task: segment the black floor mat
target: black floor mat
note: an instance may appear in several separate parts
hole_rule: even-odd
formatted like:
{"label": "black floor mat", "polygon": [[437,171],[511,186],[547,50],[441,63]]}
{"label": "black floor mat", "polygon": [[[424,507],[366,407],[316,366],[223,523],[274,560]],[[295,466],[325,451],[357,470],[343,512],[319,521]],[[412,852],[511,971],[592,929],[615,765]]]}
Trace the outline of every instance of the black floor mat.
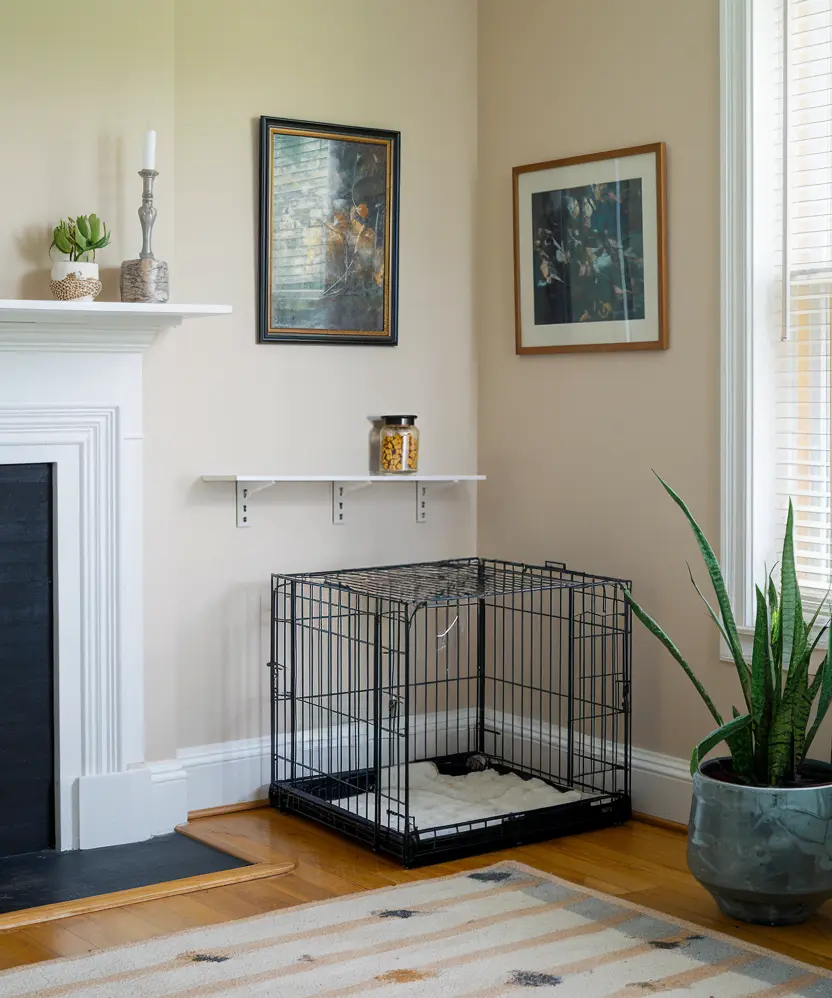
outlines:
{"label": "black floor mat", "polygon": [[249,864],[178,833],[172,833],[143,842],[89,850],[60,852],[50,850],[0,859],[0,913],[88,897],[203,874],[243,867]]}

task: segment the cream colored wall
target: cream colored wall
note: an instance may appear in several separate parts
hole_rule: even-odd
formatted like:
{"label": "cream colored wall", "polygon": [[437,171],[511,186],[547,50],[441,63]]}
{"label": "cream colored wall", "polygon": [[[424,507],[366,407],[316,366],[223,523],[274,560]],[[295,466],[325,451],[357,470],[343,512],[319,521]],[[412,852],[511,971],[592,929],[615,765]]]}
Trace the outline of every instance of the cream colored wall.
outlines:
{"label": "cream colored wall", "polygon": [[[183,300],[226,300],[234,305],[234,317],[188,328],[150,356],[148,367],[148,481],[159,494],[147,498],[153,514],[147,561],[149,630],[158,632],[147,652],[156,683],[177,674],[178,744],[191,745],[263,733],[266,649],[262,593],[270,572],[473,553],[476,534],[472,500],[465,489],[441,494],[429,524],[416,525],[411,487],[390,484],[356,495],[349,525],[332,527],[327,487],[286,486],[254,498],[255,527],[244,532],[234,528],[230,487],[196,484],[199,474],[215,469],[324,473],[367,468],[367,414],[400,409],[421,415],[424,472],[474,468],[476,457],[473,334],[473,186],[476,151],[476,9],[473,1],[418,3],[248,0],[229,6],[225,0],[176,0],[175,61],[177,295]],[[402,133],[400,279],[400,346],[395,349],[255,344],[256,131],[261,114],[399,129]]]}
{"label": "cream colored wall", "polygon": [[[358,494],[349,527],[332,528],[323,487],[290,486],[255,497],[253,529],[235,530],[230,488],[200,484],[199,475],[217,470],[330,472],[365,467],[367,413],[404,407],[422,415],[425,471],[473,470],[476,444],[473,318],[478,326],[480,465],[490,478],[479,490],[479,547],[484,554],[533,559],[557,556],[578,567],[633,577],[639,597],[666,625],[706,681],[724,695],[733,688],[730,667],[719,664],[715,638],[687,582],[684,560],[697,561],[685,524],[649,474],[655,466],[687,497],[711,537],[718,536],[718,33],[716,0],[481,0],[368,0],[297,2],[290,0],[147,0],[140,6],[96,0],[72,8],[58,0],[6,0],[0,7],[0,187],[5,193],[0,241],[0,297],[47,297],[47,231],[59,215],[96,210],[115,225],[115,241],[102,257],[110,298],[120,260],[137,254],[140,134],[151,123],[159,132],[157,253],[171,263],[174,300],[231,302],[233,317],[185,325],[156,344],[146,357],[146,638],[149,758],[168,758],[180,747],[259,734],[265,730],[266,580],[270,571],[471,553],[477,540],[470,492],[440,492],[429,525],[413,524],[411,490],[396,484]],[[255,341],[256,121],[263,114],[399,128],[402,132],[401,345],[397,350],[256,345]],[[668,142],[671,345],[668,353],[517,358],[513,346],[510,168],[515,164],[659,140]],[[709,720],[660,649],[637,628],[635,644],[635,742],[651,749],[684,756]]]}
{"label": "cream colored wall", "polygon": [[[479,552],[535,560],[547,557],[566,560],[572,567],[634,579],[635,594],[662,623],[722,702],[735,690],[731,667],[719,662],[716,636],[688,580],[685,559],[698,568],[699,556],[684,520],[650,473],[655,467],[687,500],[716,546],[719,533],[719,305],[718,0],[479,0],[479,134],[478,287],[480,466],[490,478],[479,491]],[[512,166],[663,140],[668,144],[670,348],[667,352],[516,357],[514,350],[511,171]],[[680,756],[713,725],[679,669],[641,627],[636,625],[634,648],[634,742],[641,747]]]}
{"label": "cream colored wall", "polygon": [[[399,409],[420,414],[424,472],[473,471],[476,459],[476,380],[473,334],[473,235],[477,99],[476,1],[314,0],[149,0],[139,6],[102,0],[73,8],[53,0],[6,2],[0,10],[1,176],[6,224],[0,234],[0,297],[48,297],[45,232],[59,215],[96,209],[114,222],[118,235],[103,261],[114,267],[138,250],[139,157],[142,132],[149,123],[159,131],[159,254],[172,263],[172,300],[230,302],[232,317],[188,324],[159,340],[146,356],[145,429],[147,739],[149,759],[170,758],[178,748],[266,733],[268,573],[471,554],[476,544],[474,494],[465,487],[437,494],[428,524],[416,525],[412,487],[392,483],[357,494],[348,526],[331,526],[328,490],[322,486],[287,486],[255,497],[253,529],[235,529],[231,487],[200,483],[204,473],[350,473],[367,469],[367,414]],[[399,129],[402,133],[400,280],[400,345],[397,349],[256,345],[257,122],[261,114]],[[79,54],[92,48],[90,70]]]}
{"label": "cream colored wall", "polygon": [[[105,298],[118,298],[118,269],[122,259],[137,256],[142,242],[135,211],[139,204],[142,131],[152,122],[164,134],[173,130],[173,7],[169,0],[147,0],[140,5],[96,0],[73,5],[59,0],[0,0],[0,188],[2,192],[2,226],[0,230],[0,297],[49,298],[47,253],[54,224],[62,217],[96,211],[115,232],[111,246],[99,255]],[[159,147],[158,168],[169,182],[159,185],[158,251],[173,257],[173,149],[169,143]],[[147,37],[147,25],[153,25],[151,41],[141,47],[136,40]]]}

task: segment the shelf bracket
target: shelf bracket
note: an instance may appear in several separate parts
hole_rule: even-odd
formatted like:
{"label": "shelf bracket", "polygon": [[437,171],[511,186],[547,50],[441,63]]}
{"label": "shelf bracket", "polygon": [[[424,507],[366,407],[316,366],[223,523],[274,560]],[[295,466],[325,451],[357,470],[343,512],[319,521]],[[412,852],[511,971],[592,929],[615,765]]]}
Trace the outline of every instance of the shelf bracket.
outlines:
{"label": "shelf bracket", "polygon": [[417,523],[423,523],[427,522],[428,516],[428,493],[458,484],[458,480],[449,480],[444,482],[429,483],[416,481],[415,486],[415,515]]}
{"label": "shelf bracket", "polygon": [[332,481],[332,521],[333,525],[341,525],[345,523],[347,519],[347,514],[348,502],[347,497],[349,493],[368,487],[372,484],[369,480],[368,481],[352,482],[344,482]]}
{"label": "shelf bracket", "polygon": [[251,516],[249,508],[249,500],[252,495],[269,488],[276,484],[274,481],[254,484],[237,481],[235,485],[235,495],[236,527],[243,528],[251,526]]}

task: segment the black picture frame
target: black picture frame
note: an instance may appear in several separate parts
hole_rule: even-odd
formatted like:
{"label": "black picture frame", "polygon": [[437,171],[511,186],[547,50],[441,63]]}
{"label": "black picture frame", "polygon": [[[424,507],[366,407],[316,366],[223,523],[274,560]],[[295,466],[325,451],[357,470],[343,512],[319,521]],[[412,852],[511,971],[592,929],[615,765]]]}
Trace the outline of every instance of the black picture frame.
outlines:
{"label": "black picture frame", "polygon": [[[262,116],[260,122],[258,317],[258,341],[262,343],[292,343],[397,346],[400,132]],[[282,175],[274,167],[275,148],[281,149],[287,167]],[[282,283],[271,279],[276,265],[284,269]],[[379,251],[379,232],[383,232],[383,246]]]}

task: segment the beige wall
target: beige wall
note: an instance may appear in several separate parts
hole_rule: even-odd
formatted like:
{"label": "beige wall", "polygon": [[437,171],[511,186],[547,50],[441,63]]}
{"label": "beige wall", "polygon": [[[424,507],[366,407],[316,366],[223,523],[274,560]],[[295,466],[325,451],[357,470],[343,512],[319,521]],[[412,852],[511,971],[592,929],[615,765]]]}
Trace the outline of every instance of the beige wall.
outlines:
{"label": "beige wall", "polygon": [[[5,0],[0,11],[0,77],[2,81],[0,186],[7,193],[0,243],[0,297],[47,297],[47,230],[61,214],[97,210],[116,225],[116,239],[101,261],[115,267],[138,250],[139,160],[143,128],[158,129],[160,222],[156,252],[172,263],[172,300],[232,303],[233,317],[187,324],[158,341],[146,356],[145,429],[147,733],[150,759],[171,757],[177,748],[266,733],[268,573],[469,554],[476,544],[474,496],[466,487],[438,494],[428,524],[416,525],[412,488],[392,483],[357,494],[349,526],[332,527],[325,486],[287,486],[255,497],[253,529],[235,529],[231,487],[201,484],[204,473],[348,473],[367,469],[367,414],[396,409],[420,414],[424,472],[472,471],[476,460],[475,364],[473,346],[473,210],[476,155],[476,1],[304,0],[149,0],[139,6],[100,0],[74,8],[56,0]],[[256,345],[255,341],[256,129],[260,114],[392,128],[402,131],[400,333],[398,349]]]}
{"label": "beige wall", "polygon": [[[3,193],[0,235],[0,298],[48,298],[48,251],[52,226],[62,217],[97,211],[114,231],[112,245],[99,256],[105,298],[118,298],[118,268],[122,259],[137,256],[142,243],[136,215],[142,183],[135,172],[140,168],[142,136],[150,121],[163,135],[173,130],[174,22],[171,0],[148,0],[141,5],[94,0],[79,5],[53,0],[0,0],[0,189]],[[158,147],[158,168],[168,181],[159,184],[158,247],[171,259],[173,251],[173,150],[169,142]],[[147,38],[147,25],[153,26],[149,42],[141,45],[136,40]]]}
{"label": "beige wall", "polygon": [[[718,0],[479,0],[479,99],[478,324],[480,359],[480,467],[490,476],[479,492],[479,545],[481,553],[537,560],[547,556],[567,561],[572,567],[633,578],[636,595],[663,624],[721,701],[734,691],[732,667],[719,662],[717,639],[687,578],[686,559],[699,570],[697,549],[682,518],[650,473],[653,467],[683,494],[716,546],[719,532],[719,317]],[[658,141],[668,143],[670,346],[668,352],[517,357],[514,352],[511,169],[515,165]],[[710,718],[679,669],[639,625],[634,642],[634,741],[638,746],[682,757],[709,728]]]}
{"label": "beige wall", "polygon": [[[238,0],[147,0],[140,6],[96,0],[72,8],[57,0],[5,0],[0,8],[0,136],[4,223],[0,237],[0,297],[46,297],[48,229],[60,215],[97,210],[115,225],[115,241],[102,257],[111,298],[119,262],[139,249],[137,176],[142,130],[151,123],[159,133],[157,253],[171,262],[174,300],[230,302],[234,316],[183,326],[157,343],[146,357],[146,585],[149,758],[170,757],[178,747],[256,735],[265,730],[266,590],[270,571],[471,553],[476,543],[474,508],[466,490],[440,492],[430,524],[414,525],[410,489],[393,485],[358,495],[349,527],[330,526],[327,492],[319,487],[286,487],[256,497],[252,530],[235,530],[230,487],[202,485],[198,476],[210,471],[318,472],[365,467],[367,413],[402,407],[421,414],[425,471],[473,470],[476,453],[474,318],[478,329],[480,466],[490,477],[479,493],[479,547],[483,554],[532,559],[563,557],[575,567],[634,577],[636,592],[724,700],[734,681],[687,579],[683,561],[698,559],[685,525],[649,473],[654,466],[686,496],[712,539],[718,540],[718,32],[716,0],[479,0]],[[270,346],[255,344],[256,122],[264,114],[398,128],[403,132],[401,231],[401,346],[396,350]],[[666,353],[517,358],[513,344],[510,169],[521,163],[658,140],[668,143],[671,349]],[[639,628],[635,639],[635,741],[646,748],[684,756],[709,720],[672,664]]]}

